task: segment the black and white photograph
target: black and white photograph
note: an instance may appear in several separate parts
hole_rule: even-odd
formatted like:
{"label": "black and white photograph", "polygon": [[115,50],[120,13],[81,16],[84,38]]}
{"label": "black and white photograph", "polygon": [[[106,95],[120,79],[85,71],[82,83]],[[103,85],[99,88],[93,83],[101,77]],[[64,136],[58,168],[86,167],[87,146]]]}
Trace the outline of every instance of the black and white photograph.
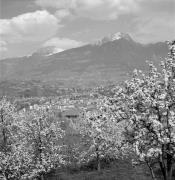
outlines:
{"label": "black and white photograph", "polygon": [[0,0],[0,180],[175,180],[175,0]]}

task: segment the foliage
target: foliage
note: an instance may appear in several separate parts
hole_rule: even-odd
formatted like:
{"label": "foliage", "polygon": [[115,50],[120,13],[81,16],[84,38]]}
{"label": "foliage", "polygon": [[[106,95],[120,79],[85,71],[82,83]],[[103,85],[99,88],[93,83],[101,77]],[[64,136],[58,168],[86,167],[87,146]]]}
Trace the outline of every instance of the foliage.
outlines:
{"label": "foliage", "polygon": [[28,173],[33,175],[34,177],[39,176],[50,171],[51,170],[57,167],[64,162],[60,153],[61,149],[61,145],[62,146],[60,141],[64,133],[60,127],[60,123],[59,119],[56,119],[56,114],[54,113],[54,109],[48,106],[40,106],[36,105],[33,107],[28,111],[23,111],[19,113],[19,118],[18,120],[22,137],[20,138],[26,143],[25,145],[33,156],[32,159],[33,159],[32,164],[33,162],[36,166],[30,170],[32,171]]}
{"label": "foliage", "polygon": [[155,180],[154,170],[153,168],[155,164],[159,164],[163,175],[165,180],[169,180],[172,179],[172,173],[173,165],[175,162],[175,44],[172,44],[170,48],[170,56],[161,63],[161,69],[159,72],[153,64],[149,64],[149,71],[148,75],[146,75],[140,71],[135,70],[133,78],[125,83],[124,87],[118,88],[114,98],[115,99],[111,99],[111,111],[114,115],[117,121],[127,120],[128,124],[126,137],[128,141],[132,146],[140,162],[146,162],[150,169],[153,177]]}
{"label": "foliage", "polygon": [[[2,131],[4,131],[6,138],[8,134],[8,139],[12,139],[10,145],[7,140],[2,143],[6,143],[10,147],[9,151],[0,151],[0,170],[7,179],[13,178],[16,179],[23,179],[28,178],[39,177],[64,163],[63,159],[60,153],[62,145],[60,140],[64,134],[64,133],[60,127],[60,122],[56,118],[56,114],[54,113],[54,109],[48,106],[40,106],[36,105],[29,110],[28,111],[24,110],[20,111],[11,119],[7,118],[8,116],[3,115],[3,121],[6,120],[7,121],[6,126],[2,126]],[[11,107],[10,103],[3,100],[2,101],[4,109],[8,110],[8,113],[11,112],[7,107]],[[13,130],[15,124],[15,132]]]}
{"label": "foliage", "polygon": [[86,147],[85,151],[81,154],[82,161],[89,161],[94,159],[94,157],[97,161],[97,169],[100,171],[101,167],[100,163],[102,158],[110,157],[111,158],[117,158],[120,154],[121,150],[121,146],[124,136],[121,134],[124,129],[125,124],[123,122],[115,124],[117,123],[112,119],[110,114],[104,104],[106,102],[104,98],[97,100],[96,110],[95,108],[93,111],[88,111],[84,109],[83,117],[80,126],[80,132],[84,138],[84,144]]}

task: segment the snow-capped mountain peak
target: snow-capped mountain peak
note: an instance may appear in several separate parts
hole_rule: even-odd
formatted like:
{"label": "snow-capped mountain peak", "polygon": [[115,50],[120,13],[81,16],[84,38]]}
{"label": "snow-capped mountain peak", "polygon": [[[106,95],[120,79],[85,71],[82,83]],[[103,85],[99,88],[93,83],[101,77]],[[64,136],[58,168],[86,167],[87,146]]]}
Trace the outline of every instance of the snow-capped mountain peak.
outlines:
{"label": "snow-capped mountain peak", "polygon": [[130,35],[125,33],[119,32],[116,33],[111,35],[110,36],[111,41],[113,41],[118,40],[123,38],[128,40],[132,40],[131,39]]}
{"label": "snow-capped mountain peak", "polygon": [[120,32],[118,32],[114,34],[111,34],[94,43],[96,45],[101,45],[108,42],[111,42],[122,39],[127,39],[125,40],[131,41],[132,39],[129,34]]}
{"label": "snow-capped mountain peak", "polygon": [[33,55],[45,56],[49,56],[63,51],[65,50],[58,48],[54,46],[46,46],[48,47],[43,47],[39,49],[35,52],[34,51]]}

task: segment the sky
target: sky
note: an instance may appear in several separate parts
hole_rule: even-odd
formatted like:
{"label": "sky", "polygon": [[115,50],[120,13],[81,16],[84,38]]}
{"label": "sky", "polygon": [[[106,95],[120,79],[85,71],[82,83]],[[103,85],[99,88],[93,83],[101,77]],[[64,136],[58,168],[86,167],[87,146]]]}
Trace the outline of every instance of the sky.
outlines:
{"label": "sky", "polygon": [[117,32],[122,32],[127,33],[136,41],[146,44],[175,39],[175,0],[0,0],[0,59],[12,57],[18,57],[28,55],[43,47],[52,46],[56,47],[60,51],[84,45],[84,44],[91,43],[107,35],[116,33]]}

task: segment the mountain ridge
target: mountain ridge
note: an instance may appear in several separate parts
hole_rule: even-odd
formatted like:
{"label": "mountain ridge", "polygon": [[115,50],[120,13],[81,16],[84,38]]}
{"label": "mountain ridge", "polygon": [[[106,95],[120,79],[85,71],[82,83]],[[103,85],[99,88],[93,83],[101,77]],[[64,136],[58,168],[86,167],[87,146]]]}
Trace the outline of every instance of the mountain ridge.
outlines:
{"label": "mountain ridge", "polygon": [[107,36],[106,41],[103,37],[101,43],[93,44],[88,44],[80,47],[67,50],[57,53],[53,53],[48,50],[48,53],[44,54],[34,53],[30,56],[28,56],[17,58],[6,59],[0,61],[0,81],[9,80],[13,80],[13,79],[21,81],[26,80],[39,80],[47,82],[59,82],[67,87],[82,86],[94,86],[101,85],[112,82],[120,82],[128,78],[128,74],[130,74],[135,68],[144,70],[146,67],[146,60],[150,60],[157,64],[160,62],[160,58],[165,58],[168,54],[168,46],[165,42],[161,42],[144,45],[140,43],[133,40],[128,34],[124,33],[116,33],[116,34]]}

